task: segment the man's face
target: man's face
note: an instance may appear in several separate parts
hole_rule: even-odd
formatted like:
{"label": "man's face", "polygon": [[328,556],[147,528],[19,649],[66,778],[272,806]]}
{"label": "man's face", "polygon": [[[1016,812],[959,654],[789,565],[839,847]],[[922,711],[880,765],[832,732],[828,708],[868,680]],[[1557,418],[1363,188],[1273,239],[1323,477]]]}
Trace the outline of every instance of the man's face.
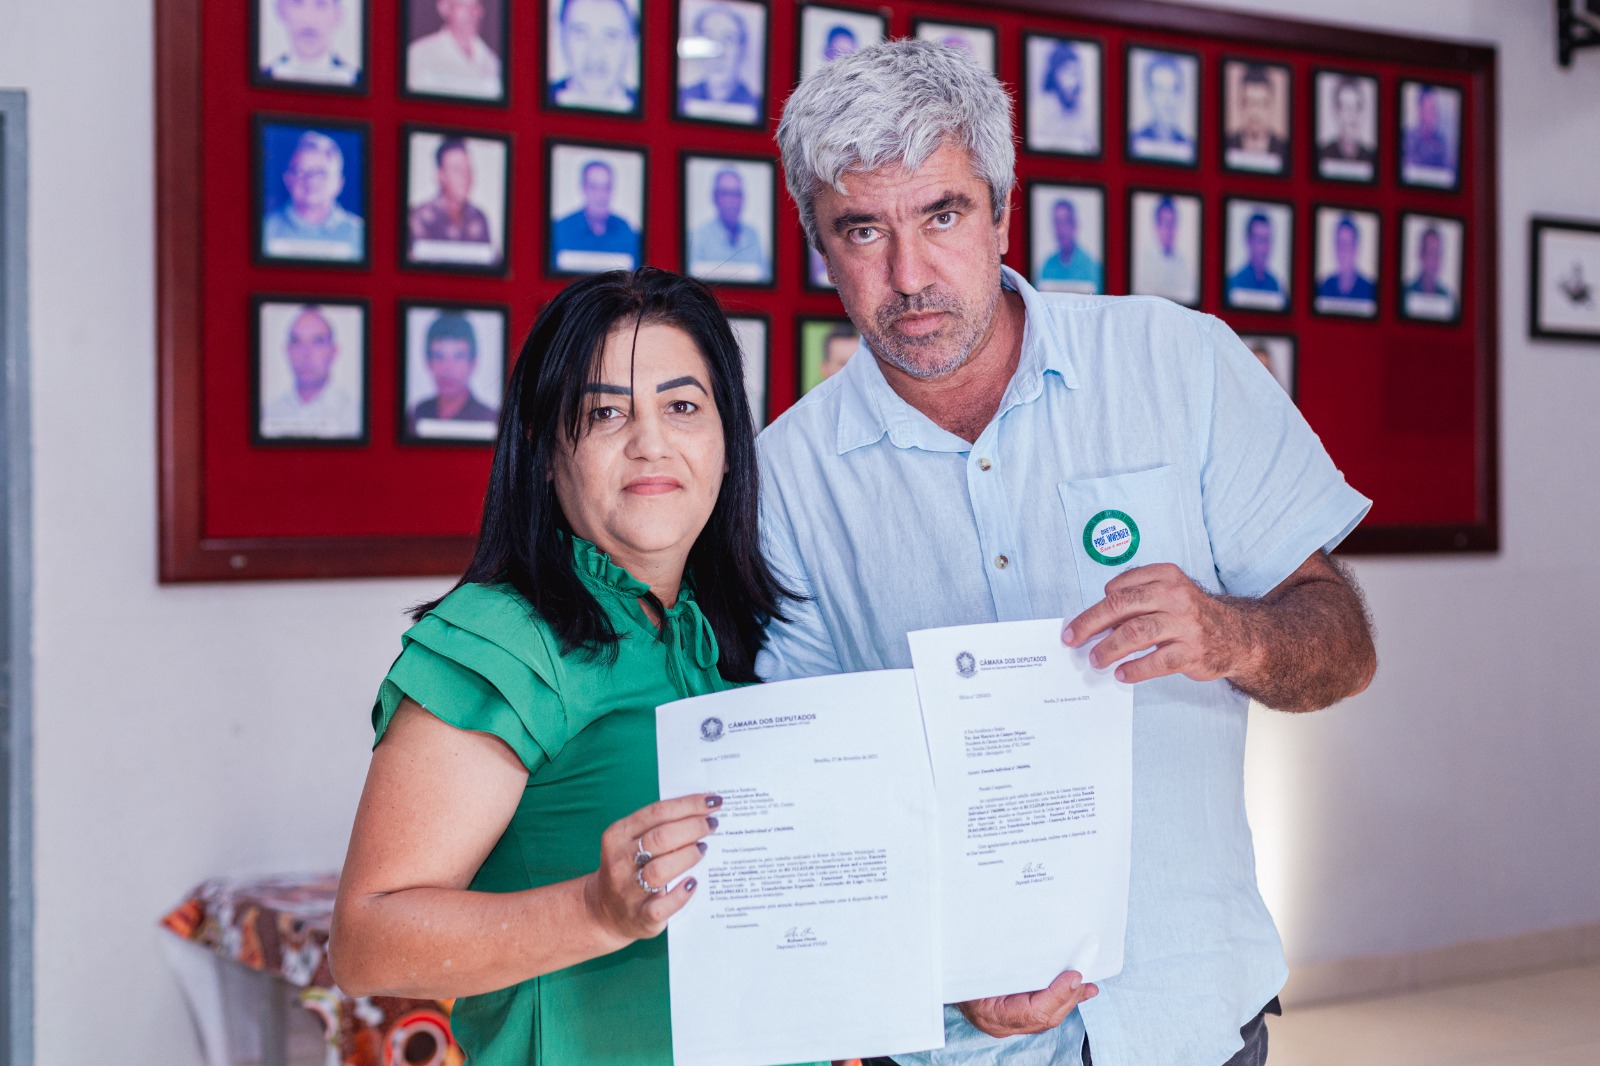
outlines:
{"label": "man's face", "polygon": [[1173,253],[1177,231],[1176,209],[1169,205],[1163,205],[1156,210],[1155,221],[1156,233],[1163,253],[1169,255]]}
{"label": "man's face", "polygon": [[988,187],[975,173],[966,150],[946,142],[913,173],[898,165],[844,176],[845,194],[825,184],[814,201],[819,241],[847,313],[879,359],[919,380],[945,377],[964,364],[989,333],[1000,294],[1000,261],[1008,245],[1009,205],[997,225],[993,218]]}
{"label": "man's face", "polygon": [[843,336],[830,336],[825,342],[822,362],[820,368],[821,378],[826,379],[842,369],[854,353],[858,345],[857,338]]}
{"label": "man's face", "polygon": [[596,217],[609,215],[612,196],[613,180],[611,172],[604,167],[591,166],[584,169],[582,176],[582,189],[587,213]]}
{"label": "man's face", "polygon": [[1336,228],[1335,241],[1335,257],[1337,268],[1340,274],[1347,275],[1355,273],[1358,247],[1358,234],[1353,226],[1340,225]]}
{"label": "man's face", "polygon": [[1163,64],[1152,69],[1148,79],[1149,103],[1154,117],[1158,124],[1174,128],[1178,123],[1181,96],[1178,72],[1173,67]]}
{"label": "man's face", "polygon": [[715,53],[704,60],[703,69],[708,77],[729,79],[736,77],[743,62],[743,34],[735,15],[728,11],[714,8],[701,22],[701,34],[715,46]]}
{"label": "man's face", "polygon": [[330,53],[333,36],[343,21],[342,0],[277,0],[276,11],[288,34],[291,49],[296,58],[307,61],[320,60]]}
{"label": "man's face", "polygon": [[1247,243],[1250,263],[1256,271],[1263,272],[1267,270],[1271,254],[1272,244],[1272,227],[1270,221],[1257,220],[1250,224],[1247,234]]}
{"label": "man's face", "polygon": [[458,203],[465,202],[470,194],[473,182],[473,175],[469,155],[465,149],[453,149],[444,153],[438,164],[437,177],[440,190],[445,199]]}
{"label": "man's face", "polygon": [[442,398],[456,398],[466,393],[471,376],[475,368],[475,357],[471,345],[463,338],[439,338],[430,345],[427,354],[427,369],[434,382],[438,395]]}
{"label": "man's face", "polygon": [[1336,121],[1340,138],[1349,142],[1356,142],[1360,138],[1363,115],[1362,94],[1356,86],[1346,85],[1337,90],[1335,100]]}
{"label": "man's face", "polygon": [[1430,231],[1423,234],[1419,255],[1422,275],[1430,281],[1437,281],[1442,267],[1442,243],[1438,234]]}
{"label": "man's face", "polygon": [[736,173],[721,173],[716,178],[713,191],[713,200],[721,223],[730,229],[738,227],[744,201],[742,181]]}
{"label": "man's face", "polygon": [[633,35],[631,20],[620,0],[575,0],[566,10],[560,31],[561,46],[571,78],[580,90],[593,95],[606,95],[620,90],[624,70],[632,49]]}
{"label": "man's face", "polygon": [[332,206],[343,188],[342,167],[332,156],[317,150],[303,149],[294,153],[284,177],[294,208],[302,214],[319,212]]}
{"label": "man's face", "polygon": [[1075,246],[1076,232],[1075,210],[1071,202],[1062,202],[1055,205],[1053,217],[1056,240],[1063,255],[1069,254]]}
{"label": "man's face", "polygon": [[827,37],[823,55],[824,59],[829,62],[846,55],[851,54],[857,50],[857,44],[854,34],[847,29],[840,27],[831,31]]}
{"label": "man's face", "polygon": [[1255,82],[1243,84],[1240,103],[1243,131],[1252,136],[1264,136],[1269,134],[1272,116],[1273,92],[1270,86]]}
{"label": "man's face", "polygon": [[1063,106],[1069,110],[1076,107],[1081,89],[1082,74],[1079,60],[1075,57],[1062,63],[1058,68],[1056,74],[1056,93]]}
{"label": "man's face", "polygon": [[461,37],[471,37],[477,35],[484,13],[483,5],[480,0],[437,0],[436,9],[444,27],[452,33]]}
{"label": "man's face", "polygon": [[337,355],[337,347],[330,324],[322,314],[313,310],[305,310],[291,323],[287,347],[289,363],[298,389],[303,392],[317,391],[326,384],[332,364]]}

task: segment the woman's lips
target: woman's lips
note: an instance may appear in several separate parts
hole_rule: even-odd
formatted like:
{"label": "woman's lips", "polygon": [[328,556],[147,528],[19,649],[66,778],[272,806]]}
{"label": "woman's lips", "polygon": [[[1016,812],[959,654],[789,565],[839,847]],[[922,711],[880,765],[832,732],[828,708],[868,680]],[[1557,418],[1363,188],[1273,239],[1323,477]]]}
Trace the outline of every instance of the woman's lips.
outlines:
{"label": "woman's lips", "polygon": [[631,480],[625,485],[625,491],[638,495],[649,496],[659,495],[671,492],[681,488],[681,483],[674,478],[645,476]]}

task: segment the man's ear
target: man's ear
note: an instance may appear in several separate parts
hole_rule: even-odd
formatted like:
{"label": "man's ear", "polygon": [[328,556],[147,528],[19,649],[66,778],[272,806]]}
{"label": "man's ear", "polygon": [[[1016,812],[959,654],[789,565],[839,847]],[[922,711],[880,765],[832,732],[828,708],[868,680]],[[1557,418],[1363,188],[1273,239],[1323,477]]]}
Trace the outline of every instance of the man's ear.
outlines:
{"label": "man's ear", "polygon": [[1015,190],[1014,188],[1012,193],[1008,193],[1002,212],[1001,217],[997,223],[999,251],[1002,257],[1008,252],[1010,233],[1010,219],[1012,206],[1011,197]]}

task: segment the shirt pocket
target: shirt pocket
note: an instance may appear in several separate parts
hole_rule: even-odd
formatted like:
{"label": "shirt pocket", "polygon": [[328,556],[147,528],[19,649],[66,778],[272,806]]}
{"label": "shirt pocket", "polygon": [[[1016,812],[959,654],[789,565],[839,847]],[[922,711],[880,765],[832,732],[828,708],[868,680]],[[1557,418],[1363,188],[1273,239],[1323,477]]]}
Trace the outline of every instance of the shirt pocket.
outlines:
{"label": "shirt pocket", "polygon": [[1151,469],[1059,483],[1058,492],[1064,513],[1084,608],[1102,599],[1106,583],[1129,568],[1170,562],[1189,574],[1192,567],[1178,467],[1165,464]]}

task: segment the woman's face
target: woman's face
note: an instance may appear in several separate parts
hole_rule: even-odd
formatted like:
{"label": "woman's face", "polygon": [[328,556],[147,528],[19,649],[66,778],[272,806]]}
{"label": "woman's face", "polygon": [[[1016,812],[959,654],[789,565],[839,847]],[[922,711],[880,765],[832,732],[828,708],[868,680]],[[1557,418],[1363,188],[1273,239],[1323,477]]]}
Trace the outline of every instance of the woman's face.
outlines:
{"label": "woman's face", "polygon": [[638,578],[676,560],[679,575],[690,548],[709,518],[727,469],[722,421],[712,396],[712,382],[706,359],[688,333],[670,324],[644,324],[635,335],[631,320],[611,333],[604,344],[599,381],[588,386],[582,399],[579,438],[559,450],[553,477],[556,496],[573,532],[596,545]]}

